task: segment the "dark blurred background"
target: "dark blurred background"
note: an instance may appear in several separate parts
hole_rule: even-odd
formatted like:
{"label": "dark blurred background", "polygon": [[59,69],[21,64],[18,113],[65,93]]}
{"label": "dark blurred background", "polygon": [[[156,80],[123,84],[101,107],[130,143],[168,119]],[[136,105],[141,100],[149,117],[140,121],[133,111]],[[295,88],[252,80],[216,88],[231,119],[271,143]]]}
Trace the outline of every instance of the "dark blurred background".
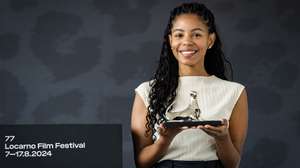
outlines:
{"label": "dark blurred background", "polygon": [[[0,124],[85,123],[121,123],[123,127],[123,168],[134,168],[132,143],[130,133],[130,116],[135,87],[152,76],[155,67],[159,56],[163,33],[165,28],[170,9],[184,1],[174,0],[112,0],[108,1],[94,0],[1,0],[0,5]],[[298,161],[300,133],[299,78],[299,53],[300,13],[298,9],[300,3],[296,0],[202,0],[214,12],[226,55],[233,65],[234,71],[234,80],[243,84],[247,87],[249,102],[249,132],[243,155],[242,168],[280,168],[297,167]]]}

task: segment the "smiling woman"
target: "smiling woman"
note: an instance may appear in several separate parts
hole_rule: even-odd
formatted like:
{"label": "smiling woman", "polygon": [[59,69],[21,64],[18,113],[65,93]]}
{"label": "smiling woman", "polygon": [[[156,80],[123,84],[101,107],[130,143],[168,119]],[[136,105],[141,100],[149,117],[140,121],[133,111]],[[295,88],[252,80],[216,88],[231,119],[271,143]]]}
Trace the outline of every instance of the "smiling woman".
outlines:
{"label": "smiling woman", "polygon": [[214,42],[215,38],[215,33],[209,33],[208,28],[205,24],[200,17],[194,14],[184,14],[177,16],[173,23],[173,27],[169,36],[169,39],[172,51],[179,64],[179,75],[184,75],[185,71],[191,68],[194,69],[193,72],[202,73],[200,74],[189,74],[192,75],[203,75],[208,76],[208,75],[204,68],[204,59],[207,49],[211,48]]}
{"label": "smiling woman", "polygon": [[[134,144],[135,159],[137,167],[146,168],[175,168],[179,167],[192,168],[196,167],[217,168],[223,167],[230,168],[238,167],[241,157],[243,145],[246,137],[248,121],[248,112],[246,91],[244,86],[236,82],[228,81],[228,74],[232,73],[231,66],[226,66],[226,63],[230,64],[225,58],[222,49],[221,41],[217,32],[213,14],[205,5],[197,3],[185,3],[172,10],[164,35],[164,40],[160,56],[159,64],[155,74],[152,80],[142,83],[135,89],[136,93],[132,111],[131,126]],[[213,120],[221,120],[222,125],[198,125],[190,127],[185,126],[181,127],[166,127],[165,122],[170,123],[166,114],[171,114],[176,118],[183,118],[184,116],[176,116],[180,111],[191,112],[199,115],[196,120],[200,120],[205,122]],[[189,101],[191,97],[192,92],[193,101]]]}

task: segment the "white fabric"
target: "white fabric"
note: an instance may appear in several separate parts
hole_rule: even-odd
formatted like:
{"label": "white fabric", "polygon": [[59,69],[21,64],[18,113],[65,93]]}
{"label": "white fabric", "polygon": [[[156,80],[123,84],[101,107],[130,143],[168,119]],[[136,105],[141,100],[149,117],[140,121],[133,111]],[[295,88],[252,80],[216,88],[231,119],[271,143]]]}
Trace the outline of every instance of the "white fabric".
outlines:
{"label": "white fabric", "polygon": [[[191,90],[196,91],[197,93],[197,99],[201,112],[201,117],[205,120],[220,120],[224,118],[229,120],[233,109],[244,87],[244,86],[239,83],[223,80],[213,75],[211,76],[185,76],[179,77],[179,82],[177,90],[177,94],[172,111],[180,111],[188,106],[190,99],[189,95]],[[204,131],[197,129],[189,129],[183,131],[176,136],[171,143],[164,157],[159,161],[166,160],[188,160],[186,161],[198,160],[205,161],[218,159],[216,153],[215,142],[214,138],[208,135]],[[136,92],[143,100],[147,108],[149,105],[149,100],[148,95],[150,90],[149,81],[141,84],[135,89]]]}

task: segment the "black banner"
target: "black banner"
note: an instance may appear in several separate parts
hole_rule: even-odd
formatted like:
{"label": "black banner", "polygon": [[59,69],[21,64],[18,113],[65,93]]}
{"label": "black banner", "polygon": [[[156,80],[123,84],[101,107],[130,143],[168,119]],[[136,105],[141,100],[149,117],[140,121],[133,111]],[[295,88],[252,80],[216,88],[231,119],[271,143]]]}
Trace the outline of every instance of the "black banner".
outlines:
{"label": "black banner", "polygon": [[122,129],[121,125],[89,125],[85,124],[77,125],[67,125],[0,125],[0,162],[2,166],[16,168],[14,167],[49,168],[59,167],[66,168],[70,167],[75,168],[97,168],[101,167],[116,168],[122,168]]}

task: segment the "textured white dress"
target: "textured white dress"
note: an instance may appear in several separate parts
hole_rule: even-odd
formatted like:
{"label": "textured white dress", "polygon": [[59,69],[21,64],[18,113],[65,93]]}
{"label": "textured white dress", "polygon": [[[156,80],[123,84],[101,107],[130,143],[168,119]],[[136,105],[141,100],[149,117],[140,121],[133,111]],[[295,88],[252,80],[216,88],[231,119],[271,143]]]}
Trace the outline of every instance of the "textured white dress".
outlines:
{"label": "textured white dress", "polygon": [[[205,120],[221,120],[224,118],[229,120],[233,109],[240,95],[244,88],[244,86],[239,83],[223,80],[213,75],[211,76],[180,76],[177,91],[177,95],[174,101],[172,111],[180,111],[186,108],[190,102],[190,91],[197,91],[197,101],[201,111],[201,118]],[[187,129],[175,136],[168,149],[164,157],[159,161],[166,160],[174,160],[197,161],[219,160],[216,153],[215,141],[214,138],[208,135],[203,131],[199,129]],[[150,90],[149,81],[141,84],[135,89],[136,93],[142,98],[145,105],[147,108],[149,105],[149,99],[148,95]],[[157,131],[155,135],[159,138]]]}

